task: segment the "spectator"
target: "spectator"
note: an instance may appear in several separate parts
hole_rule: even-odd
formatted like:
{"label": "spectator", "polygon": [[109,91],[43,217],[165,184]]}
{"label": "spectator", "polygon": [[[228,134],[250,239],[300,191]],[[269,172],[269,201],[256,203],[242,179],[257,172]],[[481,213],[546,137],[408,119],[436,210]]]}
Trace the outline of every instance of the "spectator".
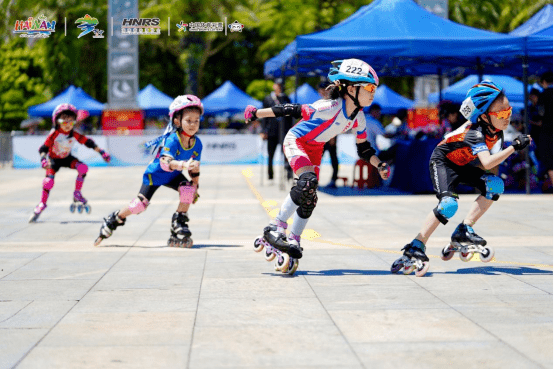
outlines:
{"label": "spectator", "polygon": [[541,131],[542,122],[542,118],[539,114],[539,102],[541,93],[537,88],[532,88],[529,94],[528,112],[530,127],[529,125],[530,134],[535,144],[539,139]]}
{"label": "spectator", "polygon": [[[274,175],[273,166],[273,160],[275,152],[278,146],[282,149],[282,145],[285,134],[292,128],[292,118],[289,116],[285,117],[263,118],[262,123],[262,139],[267,140],[268,156],[268,179],[272,185]],[[284,92],[283,84],[283,80],[279,78],[274,80],[273,91],[263,99],[263,108],[269,108],[281,104],[292,103],[288,97]],[[287,160],[284,160],[288,179],[292,179],[292,170]]]}
{"label": "spectator", "polygon": [[378,103],[373,103],[369,108],[369,113],[366,117],[366,130],[368,135],[367,140],[371,145],[374,148],[379,152],[377,144],[377,135],[385,135],[385,130],[380,121],[381,117],[381,107]]}
{"label": "spectator", "polygon": [[[336,182],[338,175],[339,163],[337,153],[337,139],[338,138],[334,137],[325,143],[324,147],[323,152],[328,151],[330,155],[331,163],[333,170],[331,181],[326,187],[331,188],[336,188]],[[319,84],[318,88],[318,92],[322,99],[330,99],[330,90],[326,88],[330,85],[325,81]]]}

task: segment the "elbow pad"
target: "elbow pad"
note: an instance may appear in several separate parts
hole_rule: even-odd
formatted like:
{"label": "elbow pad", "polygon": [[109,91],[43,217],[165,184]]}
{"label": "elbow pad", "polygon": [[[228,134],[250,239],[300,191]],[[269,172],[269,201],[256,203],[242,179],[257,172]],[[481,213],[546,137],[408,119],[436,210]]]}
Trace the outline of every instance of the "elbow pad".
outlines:
{"label": "elbow pad", "polygon": [[42,145],[39,149],[39,153],[42,157],[42,155],[46,155],[47,154],[49,150],[48,146],[44,145]]}
{"label": "elbow pad", "polygon": [[164,161],[163,162],[160,158],[160,165],[162,169],[163,170],[168,172],[172,172],[173,171],[170,167],[170,163],[174,160]]}
{"label": "elbow pad", "polygon": [[356,144],[357,148],[357,153],[360,158],[369,162],[371,157],[376,154],[376,150],[372,147],[370,143],[366,141],[363,142],[358,144]]}
{"label": "elbow pad", "polygon": [[88,148],[95,149],[97,146],[93,140],[89,139],[88,138],[84,145]]}
{"label": "elbow pad", "polygon": [[271,108],[273,112],[276,117],[289,116],[291,116],[295,118],[301,118],[302,116],[302,112],[301,105],[299,104],[281,104],[271,107]]}

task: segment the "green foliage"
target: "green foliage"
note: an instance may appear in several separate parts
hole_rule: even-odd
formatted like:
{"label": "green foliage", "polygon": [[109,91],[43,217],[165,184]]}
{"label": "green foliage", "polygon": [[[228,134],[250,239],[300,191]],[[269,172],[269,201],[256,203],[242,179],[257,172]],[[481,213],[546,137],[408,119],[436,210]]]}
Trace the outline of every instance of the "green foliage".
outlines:
{"label": "green foliage", "polygon": [[26,109],[30,106],[47,101],[52,97],[51,91],[46,83],[41,77],[45,72],[44,67],[44,63],[39,54],[35,54],[30,48],[26,47],[26,40],[22,38],[15,38],[0,46],[0,131],[9,131],[19,129],[20,122],[27,117]]}
{"label": "green foliage", "polygon": [[454,21],[473,27],[503,33],[508,33],[526,21],[544,6],[552,2],[552,0],[539,0],[531,2],[527,0],[490,0],[484,1],[462,0],[449,0],[449,18]]}
{"label": "green foliage", "polygon": [[261,101],[272,91],[273,81],[269,80],[261,80],[260,79],[251,81],[247,88],[245,92],[249,95],[256,99]]}

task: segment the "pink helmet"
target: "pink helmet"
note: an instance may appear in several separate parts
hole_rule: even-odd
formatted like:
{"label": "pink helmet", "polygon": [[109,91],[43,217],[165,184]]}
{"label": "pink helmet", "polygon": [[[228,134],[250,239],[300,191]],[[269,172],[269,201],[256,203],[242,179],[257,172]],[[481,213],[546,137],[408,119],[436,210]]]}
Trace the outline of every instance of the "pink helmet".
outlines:
{"label": "pink helmet", "polygon": [[57,121],[56,123],[57,118],[62,112],[66,111],[70,111],[74,113],[77,118],[78,112],[78,111],[75,106],[72,105],[72,104],[64,103],[59,105],[53,110],[52,117],[53,125],[55,126],[57,125]]}
{"label": "pink helmet", "polygon": [[201,111],[201,115],[203,115],[204,111],[202,102],[199,98],[193,95],[181,95],[174,100],[169,107],[169,114],[170,120],[172,123],[174,113],[189,107],[198,107]]}

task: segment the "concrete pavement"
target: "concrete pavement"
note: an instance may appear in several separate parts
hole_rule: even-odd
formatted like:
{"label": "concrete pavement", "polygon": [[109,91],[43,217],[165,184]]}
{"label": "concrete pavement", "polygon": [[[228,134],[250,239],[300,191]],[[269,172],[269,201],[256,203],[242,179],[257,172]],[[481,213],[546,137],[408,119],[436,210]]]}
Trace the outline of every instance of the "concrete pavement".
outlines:
{"label": "concrete pavement", "polygon": [[[474,227],[496,250],[495,260],[487,265],[478,261],[462,262],[456,257],[446,263],[437,257],[458,222],[462,219],[476,195],[461,195],[459,211],[448,225],[440,227],[427,245],[432,267],[425,278],[390,274],[390,264],[400,256],[400,248],[415,236],[426,214],[437,204],[434,195],[335,197],[322,193],[303,239],[304,257],[294,278],[274,272],[272,263],[252,251],[253,240],[275,214],[286,194],[275,185],[260,184],[260,167],[232,166],[202,166],[199,202],[188,211],[195,245],[192,249],[167,248],[170,221],[178,200],[175,192],[161,187],[144,213],[132,217],[99,247],[92,247],[104,216],[130,202],[137,194],[144,168],[91,168],[82,191],[93,207],[90,215],[69,213],[76,172],[63,168],[58,174],[47,207],[35,225],[26,223],[39,198],[44,170],[0,169],[0,368],[398,368],[547,368],[552,367],[552,301],[553,227],[551,195],[504,195]],[[322,184],[330,177],[330,167],[322,167]],[[351,167],[341,167],[341,175],[351,175]]]}

